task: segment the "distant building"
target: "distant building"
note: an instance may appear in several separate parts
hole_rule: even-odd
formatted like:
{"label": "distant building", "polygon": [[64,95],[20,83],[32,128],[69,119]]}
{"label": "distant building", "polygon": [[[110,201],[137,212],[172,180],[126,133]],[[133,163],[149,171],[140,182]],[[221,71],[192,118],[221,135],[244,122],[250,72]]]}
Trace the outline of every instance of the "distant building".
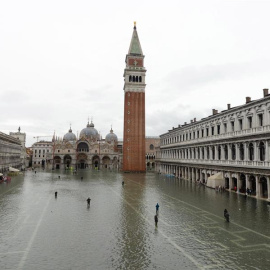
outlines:
{"label": "distant building", "polygon": [[38,142],[37,142],[32,145],[32,167],[44,167],[51,163],[51,159],[52,148],[53,142],[51,141],[46,141],[42,140]]}
{"label": "distant building", "polygon": [[48,153],[46,162],[49,167],[56,169],[65,169],[69,168],[78,169],[94,168],[99,169],[121,169],[122,159],[122,147],[118,143],[118,139],[116,134],[114,134],[112,128],[103,140],[95,128],[93,122],[89,123],[87,125],[80,133],[78,140],[70,128],[68,132],[64,135],[63,139],[55,138],[51,144],[51,149]]}
{"label": "distant building", "polygon": [[29,166],[29,161],[27,157],[26,149],[25,145],[26,141],[26,133],[19,132],[21,131],[21,130],[20,126],[18,129],[18,132],[10,132],[9,135],[17,139],[21,142],[21,153],[20,157],[21,159],[22,169],[24,169]]}
{"label": "distant building", "polygon": [[160,146],[160,139],[161,138],[152,136],[153,137],[146,137],[145,140],[145,148],[146,154],[145,158],[146,166],[147,170],[154,170],[156,165],[156,153]]}
{"label": "distant building", "polygon": [[22,165],[21,160],[21,143],[18,139],[4,133],[0,132],[0,172],[3,173],[8,171],[9,167],[18,168],[16,169],[21,169]]}
{"label": "distant building", "polygon": [[232,108],[229,103],[226,110],[219,112],[214,109],[212,115],[199,121],[195,118],[188,124],[180,125],[170,130],[166,133],[160,135],[161,141],[160,150],[158,153],[156,170],[161,173],[173,175],[179,178],[183,178],[192,181],[198,180],[207,184],[209,176],[214,181],[216,175],[222,176],[222,185],[229,190],[235,189],[239,192],[246,193],[247,189],[254,195],[260,198],[265,198],[270,200],[270,153],[269,149],[270,141],[270,96],[268,93],[268,89],[264,89],[264,94],[263,98],[252,101],[250,97],[246,97],[246,104]]}

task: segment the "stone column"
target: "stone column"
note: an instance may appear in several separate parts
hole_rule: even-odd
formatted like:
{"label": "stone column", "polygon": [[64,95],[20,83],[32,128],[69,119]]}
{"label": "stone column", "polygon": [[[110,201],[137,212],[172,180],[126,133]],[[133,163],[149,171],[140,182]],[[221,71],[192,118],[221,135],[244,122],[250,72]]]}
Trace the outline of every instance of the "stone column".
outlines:
{"label": "stone column", "polygon": [[239,192],[241,180],[240,182],[240,173],[235,174],[237,175],[237,192]]}
{"label": "stone column", "polygon": [[270,177],[267,176],[266,179],[267,179],[267,183],[268,195],[268,199],[270,202]]}
{"label": "stone column", "polygon": [[251,177],[247,174],[245,175],[246,189],[249,188],[250,188],[249,185],[249,177]]}
{"label": "stone column", "polygon": [[269,143],[266,139],[265,144],[265,161],[267,161],[268,163],[269,159]]}
{"label": "stone column", "polygon": [[256,197],[259,198],[261,197],[260,191],[259,176],[257,175],[255,176],[256,180]]}
{"label": "stone column", "polygon": [[218,145],[215,145],[214,147],[215,151],[215,155],[214,160],[218,160]]}
{"label": "stone column", "polygon": [[254,147],[254,161],[259,161],[259,152],[258,154],[259,150],[259,147],[258,149],[259,142],[255,142],[253,143]]}
{"label": "stone column", "polygon": [[230,191],[233,187],[232,180],[232,173],[230,172],[228,172],[229,176],[229,189]]}
{"label": "stone column", "polygon": [[240,159],[240,143],[236,143],[236,149],[235,147],[236,153],[236,161],[239,161]]}
{"label": "stone column", "polygon": [[228,152],[228,160],[232,160],[232,144],[228,144],[227,146]]}

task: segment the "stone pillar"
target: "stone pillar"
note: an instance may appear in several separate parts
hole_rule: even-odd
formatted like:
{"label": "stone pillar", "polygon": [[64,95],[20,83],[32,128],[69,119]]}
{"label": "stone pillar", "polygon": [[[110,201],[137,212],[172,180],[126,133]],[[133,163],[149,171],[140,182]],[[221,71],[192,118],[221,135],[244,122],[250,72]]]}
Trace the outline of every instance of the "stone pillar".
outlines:
{"label": "stone pillar", "polygon": [[225,145],[221,145],[221,160],[225,160]]}
{"label": "stone pillar", "polygon": [[245,189],[250,188],[249,185],[249,179],[250,175],[246,174],[245,177],[246,187],[247,188]]}
{"label": "stone pillar", "polygon": [[267,176],[266,179],[267,179],[267,183],[268,195],[268,199],[270,202],[270,177]]}
{"label": "stone pillar", "polygon": [[228,144],[228,148],[227,146],[228,152],[228,160],[232,160],[232,144]]}
{"label": "stone pillar", "polygon": [[259,179],[259,176],[257,175],[255,176],[256,180],[256,196],[257,198],[261,197],[260,191],[261,187],[260,189]]}
{"label": "stone pillar", "polygon": [[241,180],[240,182],[240,173],[235,174],[237,175],[237,192],[239,192]]}
{"label": "stone pillar", "polygon": [[229,174],[229,189],[230,191],[233,187],[232,180],[232,173],[231,172],[227,173]]}
{"label": "stone pillar", "polygon": [[239,161],[240,159],[240,143],[236,143],[236,149],[235,147],[236,153],[236,161]]}
{"label": "stone pillar", "polygon": [[215,151],[215,155],[214,160],[218,160],[218,145],[215,145],[214,147]]}
{"label": "stone pillar", "polygon": [[256,142],[253,143],[254,147],[254,161],[259,161],[259,154],[258,151],[259,153],[259,148],[258,147],[259,141],[258,143]]}
{"label": "stone pillar", "polygon": [[248,161],[249,160],[248,157],[248,142],[245,142],[243,143],[244,147],[244,161]]}
{"label": "stone pillar", "polygon": [[269,159],[269,147],[268,143],[269,143],[266,139],[265,144],[265,161],[267,161],[268,163]]}

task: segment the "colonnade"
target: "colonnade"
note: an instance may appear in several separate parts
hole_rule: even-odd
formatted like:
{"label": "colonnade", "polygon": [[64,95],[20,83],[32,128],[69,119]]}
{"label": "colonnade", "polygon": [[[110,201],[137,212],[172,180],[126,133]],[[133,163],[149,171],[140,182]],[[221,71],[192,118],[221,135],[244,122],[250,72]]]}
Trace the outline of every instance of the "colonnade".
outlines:
{"label": "colonnade", "polygon": [[250,194],[258,198],[264,198],[270,200],[270,176],[262,174],[255,174],[244,172],[238,172],[223,170],[217,170],[199,167],[181,166],[177,165],[165,164],[158,164],[157,169],[160,173],[172,176],[172,175],[179,179],[183,179],[195,182],[199,181],[204,184],[206,184],[209,177],[221,171],[224,179],[224,187],[229,190],[236,190],[237,192],[244,193],[250,190]]}

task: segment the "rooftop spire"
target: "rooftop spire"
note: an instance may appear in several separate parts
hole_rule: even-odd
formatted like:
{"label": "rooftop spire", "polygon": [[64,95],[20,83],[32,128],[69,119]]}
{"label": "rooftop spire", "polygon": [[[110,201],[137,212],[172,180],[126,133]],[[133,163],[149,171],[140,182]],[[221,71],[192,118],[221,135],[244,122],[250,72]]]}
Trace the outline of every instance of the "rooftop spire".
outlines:
{"label": "rooftop spire", "polygon": [[132,37],[130,45],[128,54],[135,55],[143,55],[142,49],[140,43],[136,27],[136,22],[134,22],[133,34]]}

